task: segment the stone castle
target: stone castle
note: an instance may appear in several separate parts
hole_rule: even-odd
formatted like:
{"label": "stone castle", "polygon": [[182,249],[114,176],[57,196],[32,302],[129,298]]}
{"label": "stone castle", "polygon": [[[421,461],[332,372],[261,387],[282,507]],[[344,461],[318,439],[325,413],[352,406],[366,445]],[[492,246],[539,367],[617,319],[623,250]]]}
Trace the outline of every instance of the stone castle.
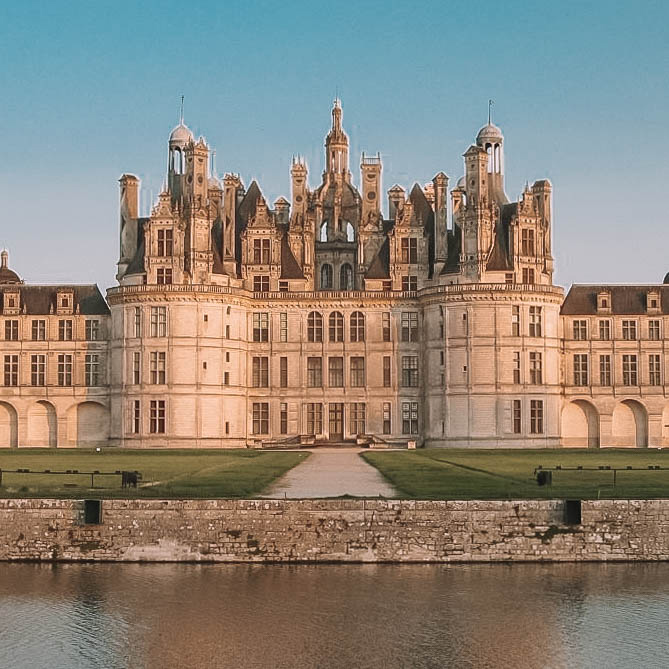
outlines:
{"label": "stone castle", "polygon": [[440,171],[428,185],[388,190],[387,217],[382,213],[380,156],[361,155],[359,188],[349,168],[349,140],[343,128],[341,103],[336,99],[325,144],[325,167],[318,187],[310,188],[306,163],[297,158],[291,164],[291,197],[268,204],[255,180],[246,188],[235,173],[219,179],[210,167],[210,148],[202,137],[196,139],[182,120],[169,137],[166,185],[148,217],[139,216],[139,179],[127,173],[120,178],[120,252],[117,281],[104,299],[96,285],[26,285],[9,267],[6,251],[0,268],[2,385],[0,389],[0,446],[244,447],[304,443],[419,444],[438,447],[669,446],[669,406],[666,377],[669,318],[669,285],[574,285],[567,295],[553,283],[551,184],[545,179],[526,186],[518,202],[509,202],[504,186],[504,139],[500,129],[489,121],[464,154],[464,176],[449,190],[449,178]]}

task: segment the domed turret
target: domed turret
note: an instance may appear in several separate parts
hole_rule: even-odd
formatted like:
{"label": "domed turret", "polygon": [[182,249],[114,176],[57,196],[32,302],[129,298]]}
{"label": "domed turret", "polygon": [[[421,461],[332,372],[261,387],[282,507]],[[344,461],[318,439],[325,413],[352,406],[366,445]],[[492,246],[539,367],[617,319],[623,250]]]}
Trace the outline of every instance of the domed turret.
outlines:
{"label": "domed turret", "polygon": [[178,126],[175,127],[171,133],[169,139],[170,143],[179,144],[183,146],[190,142],[194,140],[194,136],[191,130],[181,121]]}
{"label": "domed turret", "polygon": [[486,143],[499,143],[503,142],[503,135],[500,128],[492,123],[489,123],[481,128],[478,133],[476,140],[478,145],[484,147]]}
{"label": "domed turret", "polygon": [[4,249],[0,254],[0,284],[22,284],[23,282],[17,274],[8,267],[8,253],[6,249]]}

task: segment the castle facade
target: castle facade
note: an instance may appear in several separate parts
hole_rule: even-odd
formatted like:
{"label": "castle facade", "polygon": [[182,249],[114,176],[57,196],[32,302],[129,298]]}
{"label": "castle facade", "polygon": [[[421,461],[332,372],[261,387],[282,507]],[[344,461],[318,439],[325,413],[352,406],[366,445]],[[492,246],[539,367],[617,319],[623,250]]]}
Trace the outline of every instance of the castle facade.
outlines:
{"label": "castle facade", "polygon": [[666,381],[669,286],[573,286],[567,297],[553,282],[551,184],[545,179],[526,186],[517,202],[509,202],[504,185],[504,138],[499,128],[488,122],[464,154],[464,176],[449,190],[449,178],[440,171],[429,184],[388,190],[387,217],[382,213],[380,156],[362,155],[358,188],[349,169],[349,140],[343,128],[341,103],[335,100],[320,184],[311,189],[306,164],[298,157],[291,164],[291,197],[268,204],[255,180],[246,188],[237,174],[213,175],[209,146],[181,121],[169,137],[166,185],[148,217],[139,216],[139,179],[128,173],[120,178],[120,248],[117,281],[104,299],[96,286],[34,286],[24,284],[2,255],[0,347],[5,371],[0,392],[0,446],[241,447],[300,442],[418,444],[441,447],[669,446],[669,405]]}

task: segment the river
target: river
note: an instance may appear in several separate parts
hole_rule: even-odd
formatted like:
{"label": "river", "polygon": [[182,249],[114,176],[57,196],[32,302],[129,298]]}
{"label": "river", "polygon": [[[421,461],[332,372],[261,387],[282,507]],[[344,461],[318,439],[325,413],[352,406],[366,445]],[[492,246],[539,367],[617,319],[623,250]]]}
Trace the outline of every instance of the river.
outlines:
{"label": "river", "polygon": [[0,668],[5,669],[87,669],[288,668],[292,669],[405,668],[545,669],[550,668],[664,668],[669,666],[669,564],[509,565],[348,565],[344,566],[125,564],[0,564]]}

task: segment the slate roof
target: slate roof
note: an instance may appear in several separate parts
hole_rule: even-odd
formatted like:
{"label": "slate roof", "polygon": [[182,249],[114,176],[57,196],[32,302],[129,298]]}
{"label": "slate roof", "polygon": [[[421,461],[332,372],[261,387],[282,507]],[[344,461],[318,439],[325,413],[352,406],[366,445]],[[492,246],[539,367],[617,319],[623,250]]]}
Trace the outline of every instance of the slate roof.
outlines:
{"label": "slate roof", "polygon": [[[14,286],[11,288],[20,292],[20,305],[21,313],[25,313],[37,315],[48,315],[56,312],[58,291],[72,291],[74,295],[74,313],[76,314],[78,305],[80,315],[108,315],[110,312],[106,302],[96,284],[82,285],[65,284],[61,285],[27,285],[23,284]],[[4,293],[2,299],[4,309]]]}
{"label": "slate roof", "polygon": [[144,255],[145,248],[144,239],[144,227],[150,219],[147,217],[137,219],[137,250],[134,257],[129,264],[124,275],[136,274],[145,272]]}
{"label": "slate roof", "polygon": [[582,285],[574,284],[570,289],[563,303],[561,310],[561,315],[597,315],[597,294],[601,292],[609,292],[611,296],[611,313],[615,315],[642,315],[647,314],[647,295],[650,290],[660,293],[660,313],[669,315],[669,285]]}
{"label": "slate roof", "polygon": [[379,249],[376,255],[372,261],[365,275],[365,278],[370,279],[389,279],[390,277],[389,269],[390,261],[390,248],[389,239],[386,237]]}
{"label": "slate roof", "polygon": [[288,242],[288,239],[285,233],[281,240],[281,272],[280,279],[304,279],[303,273],[299,265],[296,260]]}
{"label": "slate roof", "polygon": [[497,224],[494,245],[486,266],[488,271],[511,271],[514,269],[509,250],[510,244],[510,224],[517,211],[517,203],[510,203],[502,206],[499,219]]}

